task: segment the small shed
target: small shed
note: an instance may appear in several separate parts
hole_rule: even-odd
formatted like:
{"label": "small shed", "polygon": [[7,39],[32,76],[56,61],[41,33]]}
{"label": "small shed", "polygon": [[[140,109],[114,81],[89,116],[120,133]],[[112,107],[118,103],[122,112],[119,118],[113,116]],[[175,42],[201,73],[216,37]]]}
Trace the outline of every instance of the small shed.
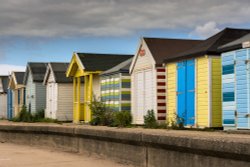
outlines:
{"label": "small shed", "polygon": [[224,129],[250,129],[250,96],[249,98],[250,92],[250,52],[250,33],[241,38],[220,47],[223,52],[222,54],[222,97],[223,97],[222,107],[223,117],[222,115],[223,125]]}
{"label": "small shed", "polygon": [[167,87],[168,121],[176,121],[176,117],[182,120],[185,126],[198,127],[202,128],[207,127],[222,127],[222,113],[221,109],[222,105],[221,100],[221,64],[220,51],[218,51],[218,47],[243,36],[249,32],[249,30],[235,29],[227,28],[203,41],[188,50],[175,55],[170,56],[165,59],[167,82]]}
{"label": "small shed", "polygon": [[175,39],[153,38],[142,38],[139,44],[139,46],[131,64],[130,68],[131,80],[132,101],[131,101],[133,121],[134,124],[144,124],[144,115],[146,115],[148,110],[153,110],[155,113],[156,119],[160,121],[166,121],[166,88],[165,90],[166,82],[165,83],[166,78],[165,67],[163,67],[163,62],[165,58],[169,55],[175,54],[190,48],[195,44],[196,44],[200,41],[194,40]]}
{"label": "small shed", "polygon": [[52,62],[48,64],[46,73],[44,79],[43,84],[46,85],[46,102],[45,117],[47,118],[56,119],[60,121],[72,121],[73,119],[73,82],[72,78],[67,78],[66,75],[66,71],[68,67],[69,63],[56,62]]}
{"label": "small shed", "polygon": [[6,119],[7,117],[7,98],[8,84],[8,80],[9,80],[8,76],[0,76],[0,119]]}
{"label": "small shed", "polygon": [[8,114],[13,116],[10,117],[16,117],[21,110],[22,108],[25,104],[25,87],[23,83],[24,73],[25,72],[15,72],[13,71],[10,76],[9,83],[9,88],[11,92],[12,96],[12,106],[9,107],[13,109],[9,109],[11,110],[9,111],[13,113],[12,114],[10,113]]}
{"label": "small shed", "polygon": [[26,88],[26,105],[27,109],[30,113],[34,114],[38,111],[44,110],[46,106],[46,86],[44,85],[43,84],[44,77],[47,69],[47,63],[41,62],[28,62],[26,68],[26,70],[24,76],[24,84]]}
{"label": "small shed", "polygon": [[131,64],[133,58],[129,58],[129,59],[106,71],[102,73],[101,74],[101,100],[110,108],[115,111],[130,111],[131,109],[131,104],[130,99],[131,101],[130,79],[129,68]]}
{"label": "small shed", "polygon": [[[73,90],[74,94],[73,103],[74,104],[73,109],[74,113],[73,116],[73,120],[76,124],[80,121],[90,122],[92,114],[88,106],[94,97],[100,98],[101,94],[101,90],[100,73],[101,73],[132,57],[132,55],[110,54],[83,53],[74,53],[66,73],[67,77],[73,77],[73,85],[74,89]],[[84,88],[81,92],[82,86],[82,78],[84,81]]]}

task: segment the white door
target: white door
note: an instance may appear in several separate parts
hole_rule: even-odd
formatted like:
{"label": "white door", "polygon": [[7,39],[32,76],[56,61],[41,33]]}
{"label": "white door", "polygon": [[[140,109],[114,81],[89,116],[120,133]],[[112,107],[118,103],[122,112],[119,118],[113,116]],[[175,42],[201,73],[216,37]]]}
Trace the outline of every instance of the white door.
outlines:
{"label": "white door", "polygon": [[52,105],[51,103],[52,108],[51,113],[52,111],[51,115],[51,118],[54,119],[56,119],[56,104],[57,106],[56,99],[56,88],[54,82],[52,85],[52,91],[51,89],[52,95],[51,94],[52,99],[51,97]]}
{"label": "white door", "polygon": [[148,110],[153,110],[154,108],[154,84],[153,73],[152,69],[150,69],[148,70],[142,71],[135,73],[135,99],[134,103],[135,107],[135,115],[133,115],[135,120],[135,123],[138,124],[143,124],[144,122],[144,115],[146,115]]}
{"label": "white door", "polygon": [[143,84],[144,80],[144,73],[142,72],[140,72],[135,74],[135,88],[136,94],[135,98],[136,96],[135,102],[136,108],[135,106],[136,112],[136,120],[135,118],[137,124],[143,123],[144,107],[144,82]]}
{"label": "white door", "polygon": [[154,85],[153,80],[153,71],[151,70],[147,70],[149,71],[145,71],[144,76],[145,78],[144,79],[145,87],[144,85],[145,89],[144,91],[145,93],[144,97],[145,101],[144,110],[144,115],[146,115],[148,110],[153,110],[154,108],[154,103],[153,99],[154,101],[153,95],[154,97],[153,83]]}
{"label": "white door", "polygon": [[52,118],[52,110],[53,104],[52,97],[53,99],[52,94],[53,88],[51,83],[49,83],[48,97],[47,97],[49,104],[47,107],[48,111],[47,111],[49,119],[50,118]]}

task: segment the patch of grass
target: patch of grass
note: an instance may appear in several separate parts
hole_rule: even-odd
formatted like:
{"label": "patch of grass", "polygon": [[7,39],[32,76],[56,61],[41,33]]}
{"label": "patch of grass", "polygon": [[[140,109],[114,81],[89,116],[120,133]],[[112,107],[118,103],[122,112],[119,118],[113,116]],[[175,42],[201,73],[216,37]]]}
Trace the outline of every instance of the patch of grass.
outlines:
{"label": "patch of grass", "polygon": [[57,120],[48,118],[44,118],[44,110],[40,110],[38,111],[33,115],[29,112],[27,110],[26,106],[23,106],[17,117],[15,117],[10,121],[17,122],[30,122],[28,123],[40,122],[55,123],[59,122]]}

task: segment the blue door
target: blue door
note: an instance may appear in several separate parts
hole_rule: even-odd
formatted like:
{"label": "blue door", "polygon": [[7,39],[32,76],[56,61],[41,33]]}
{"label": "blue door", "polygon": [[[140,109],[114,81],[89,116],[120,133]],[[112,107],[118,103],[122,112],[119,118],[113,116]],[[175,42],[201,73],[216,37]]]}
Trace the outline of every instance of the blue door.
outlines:
{"label": "blue door", "polygon": [[177,116],[178,118],[182,118],[184,119],[184,123],[185,125],[186,111],[186,62],[184,61],[180,62],[178,62],[177,67],[177,83],[178,81],[177,90]]}
{"label": "blue door", "polygon": [[177,115],[178,117],[183,119],[184,123],[184,125],[194,125],[195,121],[195,113],[194,115],[195,106],[194,108],[195,102],[195,73],[194,60],[186,60],[188,61],[183,61],[178,63],[177,66],[177,92]]}
{"label": "blue door", "polygon": [[195,71],[194,60],[188,60],[186,64],[186,74],[187,78],[186,83],[186,92],[187,90],[186,96],[187,94],[186,103],[186,112],[187,110],[186,117],[186,124],[189,125],[194,125],[195,121],[195,113],[194,115],[195,107],[195,75]]}
{"label": "blue door", "polygon": [[248,118],[249,110],[249,90],[248,86],[249,82],[249,76],[247,59],[247,50],[241,50],[236,52],[236,67],[235,65],[236,71],[235,69],[236,77],[236,99],[237,117],[236,116],[237,124],[237,128],[244,129],[249,128],[249,116]]}
{"label": "blue door", "polygon": [[7,118],[8,120],[12,119],[12,106],[13,108],[12,103],[12,90],[10,89],[8,89],[7,96]]}

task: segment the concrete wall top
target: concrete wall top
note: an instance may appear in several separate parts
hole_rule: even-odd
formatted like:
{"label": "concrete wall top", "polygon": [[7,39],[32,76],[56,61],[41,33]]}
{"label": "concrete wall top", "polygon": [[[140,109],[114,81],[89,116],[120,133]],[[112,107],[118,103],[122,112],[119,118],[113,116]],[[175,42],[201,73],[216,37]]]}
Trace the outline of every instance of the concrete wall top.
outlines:
{"label": "concrete wall top", "polygon": [[67,125],[45,124],[8,123],[9,124],[0,123],[0,131],[22,133],[49,134],[54,134],[58,135],[67,136],[79,137],[112,142],[119,143],[123,143],[133,145],[138,145],[165,149],[169,149],[174,151],[178,151],[205,155],[218,156],[224,158],[234,159],[245,160],[249,161],[250,157],[250,135],[246,134],[231,134],[224,132],[212,132],[190,131],[185,131],[163,130],[159,130],[136,128],[118,128],[102,127],[98,127],[83,125]]}

